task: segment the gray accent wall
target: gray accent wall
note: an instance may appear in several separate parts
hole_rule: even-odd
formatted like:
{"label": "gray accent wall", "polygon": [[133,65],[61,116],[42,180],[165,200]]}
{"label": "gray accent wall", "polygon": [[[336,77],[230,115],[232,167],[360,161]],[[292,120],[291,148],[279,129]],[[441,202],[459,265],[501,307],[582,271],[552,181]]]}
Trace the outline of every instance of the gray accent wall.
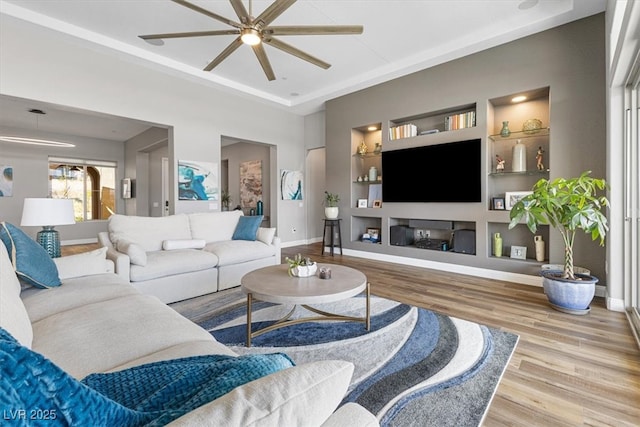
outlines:
{"label": "gray accent wall", "polygon": [[[550,178],[575,176],[586,170],[592,170],[595,177],[606,177],[605,26],[603,13],[437,66],[328,101],[326,107],[326,186],[341,194],[340,208],[343,224],[344,248],[454,264],[464,267],[473,267],[535,275],[539,269],[539,264],[516,263],[491,257],[490,224],[508,221],[507,213],[489,210],[490,195],[487,175],[490,167],[488,135],[494,132],[489,106],[489,100],[527,90],[549,87],[549,118],[551,130],[549,155]],[[352,143],[352,130],[372,123],[383,123],[383,132],[394,119],[413,116],[476,103],[476,127],[459,131],[459,139],[451,132],[417,138],[415,142],[383,142],[383,151],[413,144],[422,145],[481,137],[483,145],[482,199],[481,203],[406,203],[384,204],[381,209],[358,210],[352,192],[352,161],[354,150]],[[435,251],[392,247],[384,243],[388,236],[388,227],[394,223],[394,218],[433,219],[474,222],[476,230],[476,256]],[[592,242],[588,236],[580,235],[575,246],[575,265],[586,267],[605,284],[605,249]],[[383,244],[363,247],[353,229],[354,218],[360,216],[379,218],[383,235]],[[559,235],[553,230],[549,236],[549,261],[560,264],[563,259],[562,243]],[[451,159],[451,174],[442,180],[455,179],[455,159]],[[407,185],[442,185],[435,181]]]}

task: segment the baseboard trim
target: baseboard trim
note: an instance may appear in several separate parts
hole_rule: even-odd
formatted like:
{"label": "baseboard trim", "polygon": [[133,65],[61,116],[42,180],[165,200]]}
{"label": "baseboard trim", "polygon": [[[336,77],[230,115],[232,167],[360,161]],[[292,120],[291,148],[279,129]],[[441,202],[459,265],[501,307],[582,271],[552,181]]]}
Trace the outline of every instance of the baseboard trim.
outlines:
{"label": "baseboard trim", "polygon": [[608,310],[620,312],[624,312],[626,311],[625,307],[624,300],[619,299],[615,298],[612,298],[607,295],[605,298],[606,298],[606,305]]}

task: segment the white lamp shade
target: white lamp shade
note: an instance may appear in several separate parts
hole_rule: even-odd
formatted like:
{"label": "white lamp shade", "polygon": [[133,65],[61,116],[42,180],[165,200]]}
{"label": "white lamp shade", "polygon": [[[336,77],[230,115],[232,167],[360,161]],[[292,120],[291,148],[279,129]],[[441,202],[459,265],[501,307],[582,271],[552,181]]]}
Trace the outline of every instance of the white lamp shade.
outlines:
{"label": "white lamp shade", "polygon": [[21,221],[21,226],[49,226],[75,224],[73,204],[73,200],[69,199],[35,198],[26,198],[24,201],[22,218]]}

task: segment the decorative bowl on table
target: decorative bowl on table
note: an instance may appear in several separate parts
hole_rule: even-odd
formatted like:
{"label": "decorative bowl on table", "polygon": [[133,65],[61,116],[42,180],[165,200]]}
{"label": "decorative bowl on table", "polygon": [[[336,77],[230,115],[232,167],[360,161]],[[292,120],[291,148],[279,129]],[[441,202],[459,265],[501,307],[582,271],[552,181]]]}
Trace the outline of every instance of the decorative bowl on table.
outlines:
{"label": "decorative bowl on table", "polygon": [[291,269],[291,274],[296,277],[309,277],[315,275],[317,271],[317,265],[314,261],[312,264],[308,265],[302,265],[296,266]]}

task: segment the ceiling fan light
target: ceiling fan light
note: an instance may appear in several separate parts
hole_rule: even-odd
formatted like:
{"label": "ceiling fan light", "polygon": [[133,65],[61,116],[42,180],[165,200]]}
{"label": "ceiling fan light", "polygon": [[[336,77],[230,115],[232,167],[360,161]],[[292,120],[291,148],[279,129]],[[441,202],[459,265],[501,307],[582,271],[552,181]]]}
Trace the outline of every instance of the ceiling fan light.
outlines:
{"label": "ceiling fan light", "polygon": [[256,30],[251,28],[246,28],[241,31],[241,41],[246,44],[249,45],[253,46],[254,45],[258,45],[261,41],[260,33]]}

